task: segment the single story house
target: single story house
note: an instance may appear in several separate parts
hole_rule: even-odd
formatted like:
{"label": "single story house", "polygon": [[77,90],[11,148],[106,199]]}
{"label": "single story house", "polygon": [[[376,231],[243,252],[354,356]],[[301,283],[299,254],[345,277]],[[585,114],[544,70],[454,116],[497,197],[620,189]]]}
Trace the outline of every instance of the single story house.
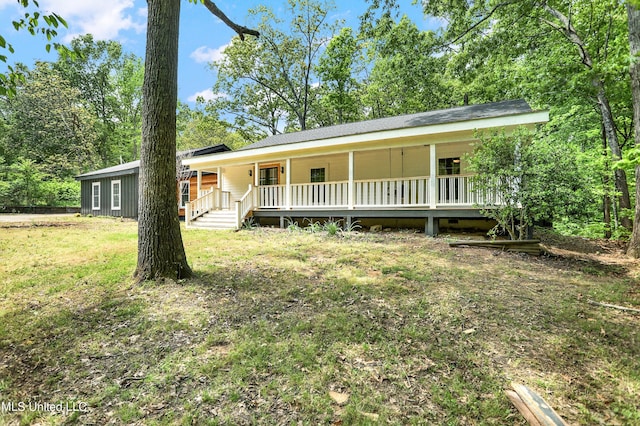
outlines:
{"label": "single story house", "polygon": [[418,221],[428,234],[437,235],[441,221],[445,226],[458,221],[485,220],[477,206],[485,201],[473,190],[465,154],[472,152],[472,144],[478,141],[476,132],[503,129],[508,132],[522,126],[532,128],[549,120],[548,111],[533,111],[524,99],[466,106],[319,128],[293,133],[275,135],[238,150],[194,157],[183,160],[198,177],[207,172],[218,176],[215,190],[203,192],[203,196],[188,203],[185,220],[187,227],[238,228],[249,215],[257,221],[279,221],[281,227],[288,220],[300,220],[304,218],[324,218],[365,221],[404,220]]}
{"label": "single story house", "polygon": [[[75,178],[81,182],[81,214],[86,215],[137,218],[138,214],[139,174],[140,160],[126,163],[82,174]],[[197,189],[206,190],[217,186],[217,175],[213,173],[206,173],[198,175],[200,180],[196,177],[196,173],[189,170],[187,166],[179,165],[184,159],[231,150],[224,144],[178,152],[177,157],[178,180],[177,187],[177,206],[181,215],[184,215],[184,204],[196,199],[200,194]]]}

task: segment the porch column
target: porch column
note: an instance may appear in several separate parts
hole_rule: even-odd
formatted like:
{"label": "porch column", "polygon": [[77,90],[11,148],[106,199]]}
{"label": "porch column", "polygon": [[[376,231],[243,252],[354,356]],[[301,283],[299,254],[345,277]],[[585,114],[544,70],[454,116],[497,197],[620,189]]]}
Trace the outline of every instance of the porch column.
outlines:
{"label": "porch column", "polygon": [[254,170],[253,174],[254,180],[253,178],[254,183],[254,187],[258,187],[259,185],[259,165],[256,161],[256,163],[254,163]]}
{"label": "porch column", "polygon": [[354,209],[355,194],[354,175],[354,152],[349,150],[349,157],[348,164],[349,162],[348,185],[348,209]]}
{"label": "porch column", "polygon": [[285,198],[285,208],[289,210],[291,209],[291,159],[287,157],[286,161],[285,172],[285,182],[286,186],[285,189],[286,193]]}
{"label": "porch column", "polygon": [[426,219],[425,230],[426,235],[434,237],[438,235],[439,231],[439,219],[436,217],[430,216]]}
{"label": "porch column", "polygon": [[196,198],[200,198],[201,194],[202,178],[202,172],[201,170],[197,170],[197,187]]}
{"label": "porch column", "polygon": [[430,208],[436,209],[437,205],[437,192],[438,188],[437,179],[437,166],[436,149],[436,145],[432,143],[430,146],[430,168],[429,191],[429,202]]}
{"label": "porch column", "polygon": [[216,187],[219,189],[222,187],[222,180],[221,167],[217,167],[216,171],[217,181]]}

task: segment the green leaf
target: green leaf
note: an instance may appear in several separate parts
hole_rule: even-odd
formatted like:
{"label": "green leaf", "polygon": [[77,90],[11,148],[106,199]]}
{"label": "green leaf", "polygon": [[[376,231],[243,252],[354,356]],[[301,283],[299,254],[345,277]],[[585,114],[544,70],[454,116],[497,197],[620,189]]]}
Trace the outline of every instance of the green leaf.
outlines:
{"label": "green leaf", "polygon": [[68,26],[68,25],[66,21],[59,15],[55,13],[53,13],[53,15],[57,20],[60,24],[62,24],[66,29]]}

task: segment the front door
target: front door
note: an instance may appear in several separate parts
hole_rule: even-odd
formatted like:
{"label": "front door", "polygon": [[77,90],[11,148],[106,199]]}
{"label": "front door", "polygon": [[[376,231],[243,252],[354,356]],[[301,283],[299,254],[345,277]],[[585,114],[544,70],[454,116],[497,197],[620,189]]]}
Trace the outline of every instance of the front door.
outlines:
{"label": "front door", "polygon": [[438,175],[443,179],[440,179],[439,192],[439,203],[454,203],[458,201],[459,197],[459,180],[455,177],[460,174],[460,157],[452,157],[450,158],[440,158],[438,161]]}
{"label": "front door", "polygon": [[279,185],[279,166],[268,166],[264,167],[261,167],[259,171],[259,186],[275,185]]}
{"label": "front door", "polygon": [[279,185],[279,173],[280,165],[268,165],[260,166],[259,173],[259,182],[261,198],[261,206],[266,207],[275,207],[279,206],[281,201],[280,197],[278,183]]}

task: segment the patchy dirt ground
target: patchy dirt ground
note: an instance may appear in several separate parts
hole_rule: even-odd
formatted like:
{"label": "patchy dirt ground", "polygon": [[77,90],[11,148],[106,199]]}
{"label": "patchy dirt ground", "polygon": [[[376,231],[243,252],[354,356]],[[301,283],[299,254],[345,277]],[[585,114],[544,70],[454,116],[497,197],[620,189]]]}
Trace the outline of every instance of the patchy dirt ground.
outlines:
{"label": "patchy dirt ground", "polygon": [[2,213],[0,216],[0,224],[13,223],[29,223],[38,222],[43,223],[48,222],[57,221],[61,219],[69,219],[74,217],[74,214],[20,214]]}

